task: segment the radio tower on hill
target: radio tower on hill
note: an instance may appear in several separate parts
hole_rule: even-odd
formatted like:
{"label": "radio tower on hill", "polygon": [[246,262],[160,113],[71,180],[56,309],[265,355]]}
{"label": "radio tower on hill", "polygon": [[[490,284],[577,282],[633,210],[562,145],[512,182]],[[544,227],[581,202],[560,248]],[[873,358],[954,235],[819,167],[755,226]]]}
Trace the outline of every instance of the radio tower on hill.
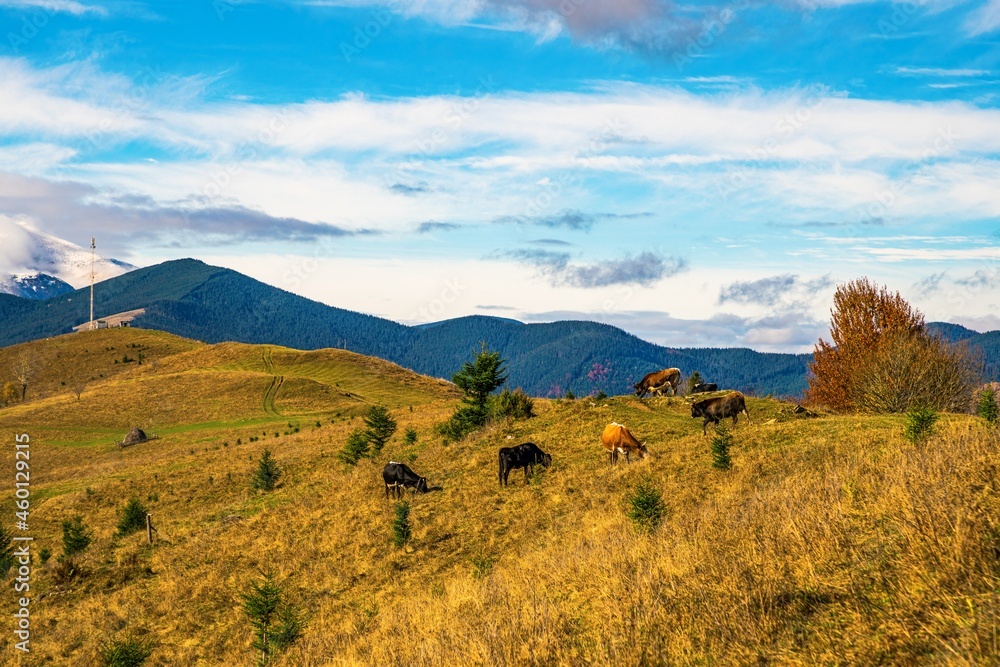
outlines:
{"label": "radio tower on hill", "polygon": [[94,292],[95,270],[96,247],[95,238],[92,237],[92,241],[91,245],[92,251],[92,265],[91,278],[90,301],[90,329],[93,330],[96,328],[96,323],[94,320]]}

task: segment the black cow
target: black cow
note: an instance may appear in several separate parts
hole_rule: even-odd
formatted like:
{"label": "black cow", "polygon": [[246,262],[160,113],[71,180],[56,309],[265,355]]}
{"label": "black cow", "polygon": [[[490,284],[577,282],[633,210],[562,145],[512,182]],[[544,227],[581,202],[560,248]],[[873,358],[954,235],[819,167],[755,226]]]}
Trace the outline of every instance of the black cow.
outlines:
{"label": "black cow", "polygon": [[533,465],[538,464],[548,467],[551,463],[552,459],[551,455],[544,453],[536,444],[528,442],[514,447],[505,447],[500,449],[498,458],[499,464],[499,481],[501,486],[506,486],[508,482],[508,475],[513,468],[524,468],[526,484]]}
{"label": "black cow", "polygon": [[410,469],[407,465],[397,462],[391,461],[383,468],[383,479],[385,484],[386,498],[389,498],[390,489],[392,489],[394,497],[401,496],[403,492],[403,488],[411,488],[421,493],[427,493],[427,485],[426,478],[419,476]]}
{"label": "black cow", "polygon": [[694,385],[690,393],[692,394],[712,392],[718,391],[718,385],[715,383],[699,383]]}
{"label": "black cow", "polygon": [[738,416],[741,412],[747,415],[748,422],[753,423],[745,405],[745,397],[741,392],[735,391],[724,396],[705,399],[692,404],[692,418],[704,417],[703,434],[707,435],[707,424],[712,423],[718,425],[721,420],[731,416],[734,428],[737,424]]}

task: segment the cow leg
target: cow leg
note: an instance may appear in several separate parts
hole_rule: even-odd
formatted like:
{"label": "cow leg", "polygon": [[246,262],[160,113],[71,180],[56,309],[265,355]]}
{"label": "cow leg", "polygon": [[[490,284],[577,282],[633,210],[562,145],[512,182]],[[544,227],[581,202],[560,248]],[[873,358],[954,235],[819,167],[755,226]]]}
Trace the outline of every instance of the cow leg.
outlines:
{"label": "cow leg", "polygon": [[746,416],[749,424],[752,424],[752,421],[750,417],[749,413],[746,408],[747,407],[744,407],[743,412]]}
{"label": "cow leg", "polygon": [[707,426],[709,422],[710,424],[710,419],[706,418],[704,421],[703,426],[703,436],[707,436]]}
{"label": "cow leg", "polygon": [[390,499],[389,498],[389,485],[387,484],[385,484],[385,492],[386,500]]}
{"label": "cow leg", "polygon": [[524,470],[524,474],[525,482],[527,485],[529,482],[530,473],[532,469],[533,468],[529,465],[530,466],[525,466]]}
{"label": "cow leg", "polygon": [[738,413],[732,416],[732,427],[734,430],[736,426],[738,421]]}
{"label": "cow leg", "polygon": [[625,452],[626,460],[627,464],[630,464],[630,450],[626,449]]}

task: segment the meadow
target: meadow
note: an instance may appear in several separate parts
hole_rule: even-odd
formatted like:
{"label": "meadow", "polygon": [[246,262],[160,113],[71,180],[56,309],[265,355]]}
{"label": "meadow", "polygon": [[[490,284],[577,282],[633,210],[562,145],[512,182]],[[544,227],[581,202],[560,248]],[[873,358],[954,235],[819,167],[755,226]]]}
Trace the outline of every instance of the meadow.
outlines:
{"label": "meadow", "polygon": [[[55,555],[32,574],[32,652],[23,665],[97,665],[100,645],[129,632],[154,641],[149,666],[252,665],[256,657],[238,593],[269,567],[308,618],[305,634],[275,665],[815,665],[996,664],[1000,659],[1000,433],[970,415],[946,415],[928,441],[915,445],[903,438],[903,416],[796,415],[793,405],[765,397],[747,400],[754,422],[733,430],[732,470],[712,468],[708,439],[681,397],[535,400],[535,418],[495,423],[459,442],[444,444],[434,430],[459,403],[454,385],[341,349],[305,352],[274,346],[199,343],[154,331],[118,329],[74,334],[0,350],[0,368],[27,349],[39,369],[25,402],[0,409],[0,430],[8,443],[21,431],[31,435],[32,535]],[[385,500],[380,468],[390,459],[405,462],[429,480],[430,493],[410,497],[413,537],[403,548],[392,544],[393,502]],[[349,467],[336,456],[365,411],[373,404],[388,406],[400,429],[379,456]],[[507,489],[497,485],[497,448],[529,440],[553,456],[551,468],[536,468],[527,485],[516,470]],[[610,420],[625,424],[652,452],[644,461],[611,467],[598,439]],[[653,531],[640,530],[626,517],[627,496],[642,481],[661,491],[665,518]],[[81,514],[95,536],[71,576],[60,570],[61,523]],[[158,531],[151,546],[144,535],[114,536],[123,505],[135,496],[147,507]],[[285,471],[278,488],[268,494],[251,490],[249,478],[266,446]],[[159,438],[125,449],[114,444],[136,425]],[[9,614],[0,654],[18,665]],[[13,446],[3,447],[0,477],[13,481]],[[0,512],[13,517],[12,482],[6,482]],[[0,604],[13,610],[15,594],[5,585]],[[404,443],[403,432],[416,429],[416,443]]]}

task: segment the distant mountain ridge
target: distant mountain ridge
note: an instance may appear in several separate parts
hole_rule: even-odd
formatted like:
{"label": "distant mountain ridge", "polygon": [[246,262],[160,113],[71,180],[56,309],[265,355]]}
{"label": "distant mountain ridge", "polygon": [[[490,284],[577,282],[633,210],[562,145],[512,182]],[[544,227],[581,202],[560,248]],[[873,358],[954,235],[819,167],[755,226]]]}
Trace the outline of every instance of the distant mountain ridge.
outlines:
{"label": "distant mountain ridge", "polygon": [[[81,288],[90,284],[92,264],[92,250],[44,232],[24,222],[11,222],[11,231],[23,249],[17,253],[27,255],[16,259],[17,263],[24,263],[23,267],[13,267],[15,272],[5,277],[0,276],[0,292],[35,298],[29,294],[18,294],[15,283],[21,278],[38,275],[56,279],[75,288]],[[96,280],[101,281],[115,277],[138,268],[133,265],[113,258],[105,258],[97,253],[93,266]]]}
{"label": "distant mountain ridge", "polygon": [[32,300],[43,300],[73,291],[74,287],[68,283],[48,274],[37,272],[32,273],[14,274],[4,280],[0,280],[0,293],[8,294]]}
{"label": "distant mountain ridge", "polygon": [[[279,344],[301,349],[339,347],[389,360],[426,375],[448,378],[478,349],[481,340],[508,359],[509,387],[520,387],[534,395],[561,396],[569,389],[579,396],[600,391],[610,394],[626,393],[647,371],[676,365],[686,375],[697,369],[708,382],[759,394],[798,396],[806,389],[806,366],[812,355],[760,353],[744,348],[712,349],[677,349],[652,344],[613,326],[593,322],[565,321],[543,324],[526,324],[505,318],[469,316],[412,328],[386,319],[328,306],[265,284],[234,271],[185,258],[133,271],[100,283],[95,291],[95,307],[98,318],[143,307],[147,311],[133,321],[135,326],[157,329],[211,343],[226,341]],[[42,302],[0,294],[0,316],[6,324],[0,332],[0,346],[65,333],[89,318],[89,293],[83,288]],[[994,364],[1000,367],[1000,335],[970,333],[968,341],[986,341]]]}

